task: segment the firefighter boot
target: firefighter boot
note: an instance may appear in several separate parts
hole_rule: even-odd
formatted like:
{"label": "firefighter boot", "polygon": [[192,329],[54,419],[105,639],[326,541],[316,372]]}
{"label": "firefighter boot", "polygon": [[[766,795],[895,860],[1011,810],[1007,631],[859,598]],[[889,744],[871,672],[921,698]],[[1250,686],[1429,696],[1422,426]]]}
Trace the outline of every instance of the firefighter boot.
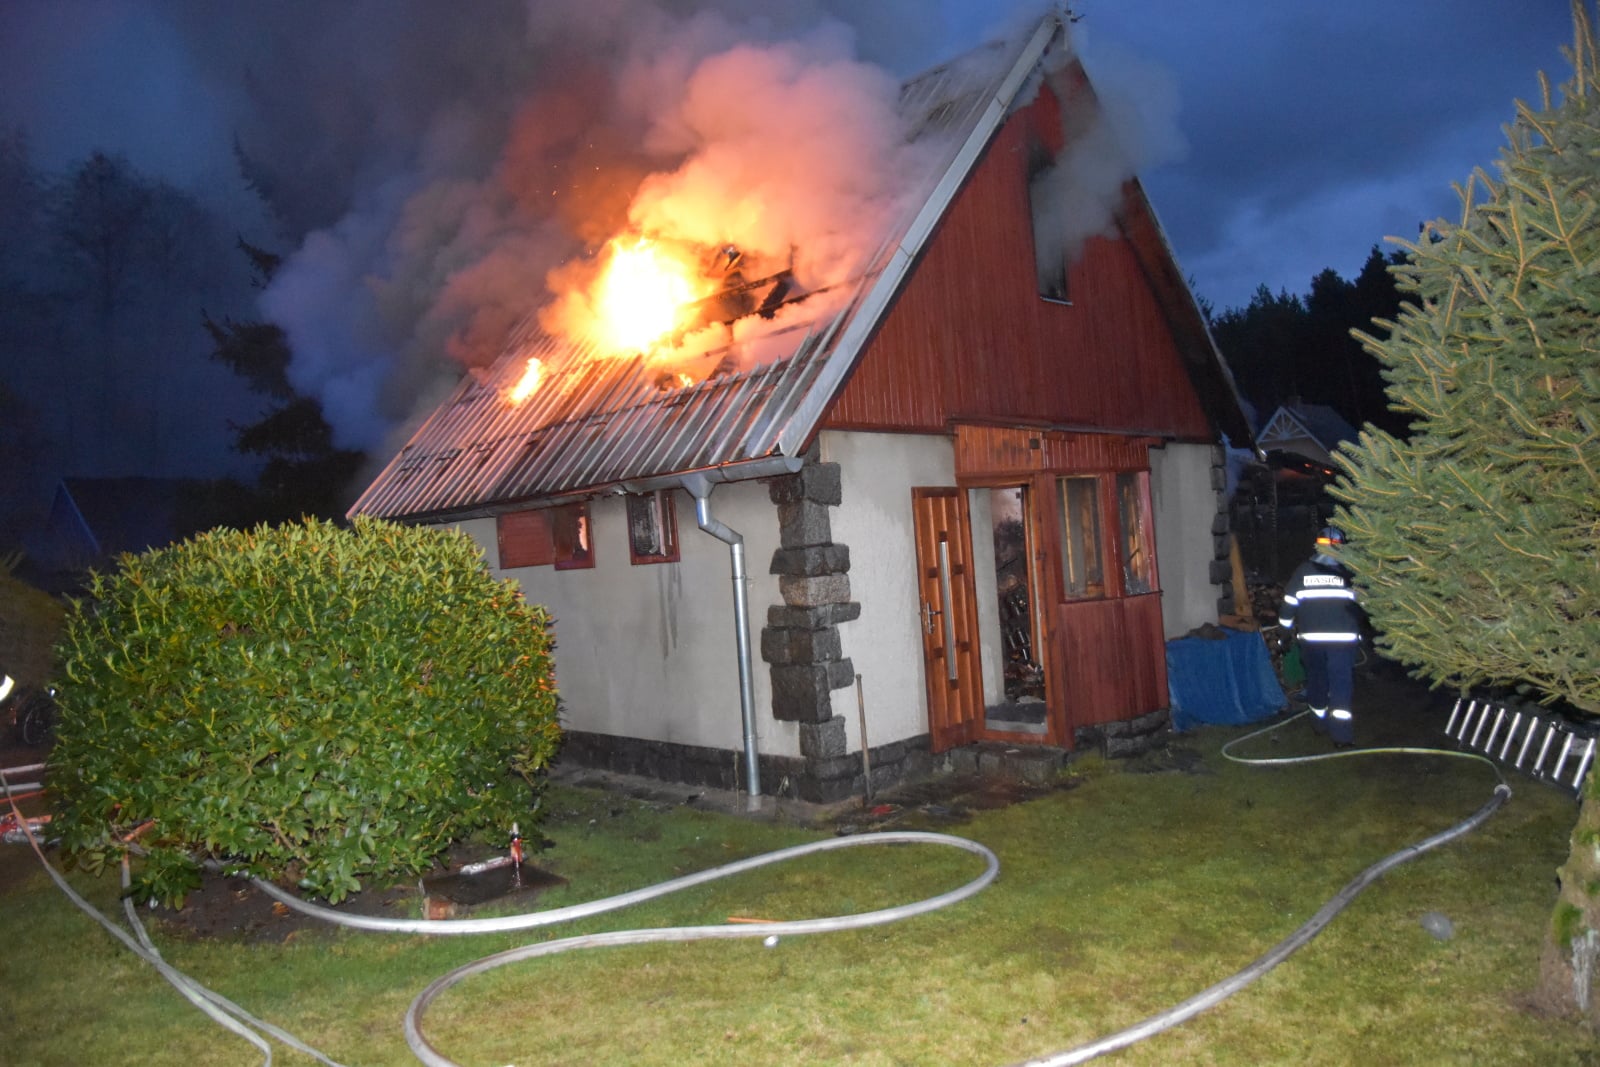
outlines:
{"label": "firefighter boot", "polygon": [[1335,708],[1328,713],[1328,733],[1333,743],[1336,748],[1349,748],[1354,746],[1353,727],[1353,713],[1347,709]]}

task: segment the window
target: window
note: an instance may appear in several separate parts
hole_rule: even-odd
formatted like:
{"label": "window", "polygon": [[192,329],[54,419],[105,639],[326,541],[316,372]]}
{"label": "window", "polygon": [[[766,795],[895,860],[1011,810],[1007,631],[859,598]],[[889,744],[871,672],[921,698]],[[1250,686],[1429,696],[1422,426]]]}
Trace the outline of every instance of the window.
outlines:
{"label": "window", "polygon": [[1097,598],[1106,594],[1102,550],[1099,499],[1099,478],[1091,476],[1058,478],[1058,492],[1061,510],[1062,554],[1066,596],[1071,599]]}
{"label": "window", "polygon": [[652,493],[630,495],[626,498],[631,562],[635,565],[670,562],[677,562],[680,558],[676,526],[673,494],[669,491],[661,490]]}
{"label": "window", "polygon": [[1053,302],[1070,303],[1066,249],[1063,233],[1065,222],[1055,205],[1063,200],[1058,188],[1066,178],[1058,172],[1044,145],[1035,145],[1030,154],[1027,189],[1028,193],[1038,291],[1040,296]]}
{"label": "window", "polygon": [[1151,592],[1155,587],[1154,561],[1151,546],[1146,474],[1142,472],[1127,472],[1116,475],[1116,490],[1124,587],[1124,595],[1137,595]]}
{"label": "window", "polygon": [[508,569],[552,564],[555,560],[555,550],[549,512],[545,510],[527,510],[500,514],[497,518],[497,537],[500,569]]}
{"label": "window", "polygon": [[550,509],[555,551],[554,565],[557,570],[593,568],[595,564],[593,544],[593,534],[589,503],[585,502],[565,505]]}
{"label": "window", "polygon": [[593,568],[594,562],[589,505],[585,502],[545,509],[533,509],[497,515],[497,539],[501,569],[553,565],[558,569]]}

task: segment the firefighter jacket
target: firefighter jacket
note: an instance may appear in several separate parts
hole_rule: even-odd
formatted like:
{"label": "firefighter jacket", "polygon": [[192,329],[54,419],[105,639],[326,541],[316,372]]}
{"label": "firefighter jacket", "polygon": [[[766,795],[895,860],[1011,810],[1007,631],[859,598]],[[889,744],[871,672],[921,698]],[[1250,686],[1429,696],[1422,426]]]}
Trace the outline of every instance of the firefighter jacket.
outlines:
{"label": "firefighter jacket", "polygon": [[1301,641],[1321,643],[1354,643],[1360,641],[1363,619],[1350,569],[1330,557],[1319,554],[1300,566],[1294,573],[1285,589],[1279,620],[1285,631],[1297,634]]}

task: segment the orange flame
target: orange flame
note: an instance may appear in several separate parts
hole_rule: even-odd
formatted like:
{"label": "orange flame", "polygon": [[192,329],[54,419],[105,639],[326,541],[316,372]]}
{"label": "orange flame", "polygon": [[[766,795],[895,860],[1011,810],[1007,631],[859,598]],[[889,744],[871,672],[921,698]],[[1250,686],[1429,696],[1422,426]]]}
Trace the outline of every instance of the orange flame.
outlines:
{"label": "orange flame", "polygon": [[530,356],[526,369],[516,385],[510,390],[508,395],[512,404],[519,404],[533,394],[537,389],[542,376],[542,365],[539,359]]}
{"label": "orange flame", "polygon": [[685,306],[710,293],[712,287],[693,260],[677,256],[644,236],[630,242],[619,238],[611,242],[611,258],[594,291],[595,341],[603,348],[616,351],[646,351],[684,324]]}
{"label": "orange flame", "polygon": [[[649,355],[670,338],[675,345],[696,328],[695,303],[713,293],[719,284],[706,271],[695,252],[679,244],[658,242],[641,235],[627,235],[610,240],[602,265],[590,285],[566,288],[552,315],[542,324],[575,340],[581,338],[604,356],[636,352]],[[504,394],[512,405],[521,403],[538,391],[544,370],[537,358],[530,358],[520,380]],[[659,383],[665,388],[669,381],[681,389],[695,382],[688,374],[670,372]]]}

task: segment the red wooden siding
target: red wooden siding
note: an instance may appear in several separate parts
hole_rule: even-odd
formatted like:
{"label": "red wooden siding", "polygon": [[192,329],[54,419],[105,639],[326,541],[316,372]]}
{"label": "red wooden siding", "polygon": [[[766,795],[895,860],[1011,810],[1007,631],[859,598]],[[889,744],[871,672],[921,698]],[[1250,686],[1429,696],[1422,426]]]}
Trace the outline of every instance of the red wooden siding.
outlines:
{"label": "red wooden siding", "polygon": [[1092,238],[1069,271],[1070,305],[1047,302],[1038,295],[1027,188],[1029,155],[1037,141],[1030,127],[1050,128],[1055,104],[1049,89],[1042,89],[1038,100],[1008,120],[955,200],[828,416],[828,428],[942,432],[952,420],[1007,420],[1209,439],[1210,429],[1162,310],[1127,240]]}
{"label": "red wooden siding", "polygon": [[1067,473],[1145,470],[1149,468],[1149,448],[1154,439],[983,425],[960,424],[955,427],[955,463],[958,477],[985,477],[1044,471]]}
{"label": "red wooden siding", "polygon": [[1081,727],[1131,719],[1168,705],[1165,647],[1161,639],[1160,595],[1150,594],[1123,599],[1066,602],[1055,604],[1053,614],[1050,692],[1063,695],[1068,736]]}

